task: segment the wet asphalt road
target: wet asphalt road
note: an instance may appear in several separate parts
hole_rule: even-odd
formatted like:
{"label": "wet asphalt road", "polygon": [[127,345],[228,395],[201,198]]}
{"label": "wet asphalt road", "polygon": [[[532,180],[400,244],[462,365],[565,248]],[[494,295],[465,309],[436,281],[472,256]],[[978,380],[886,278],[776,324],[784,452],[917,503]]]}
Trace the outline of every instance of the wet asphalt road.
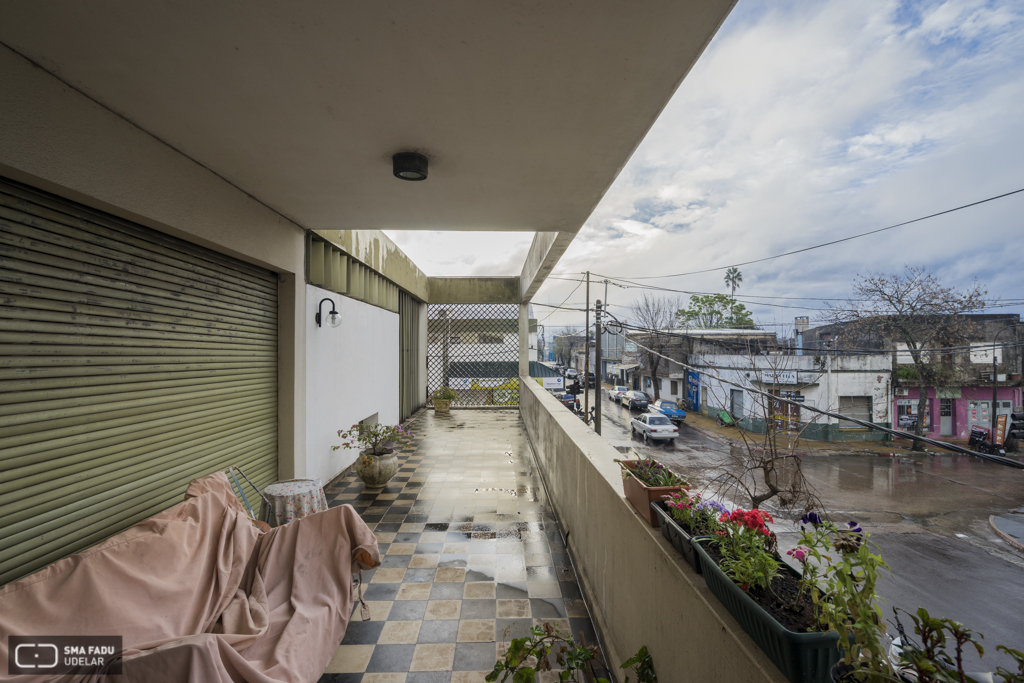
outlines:
{"label": "wet asphalt road", "polygon": [[[990,528],[988,518],[1024,506],[1024,471],[956,454],[913,454],[904,452],[889,454],[841,453],[805,455],[801,460],[804,473],[833,519],[856,519],[870,534],[893,573],[879,580],[879,594],[887,601],[884,610],[890,619],[893,606],[912,611],[921,605],[934,616],[950,617],[985,635],[986,654],[982,663],[975,657],[969,658],[977,669],[993,670],[998,664],[1010,668],[1012,661],[994,650],[997,643],[1024,650],[1024,555],[1008,547]],[[640,413],[609,402],[605,393],[602,398],[602,436],[621,452],[655,458],[700,486],[707,483],[731,452],[729,446],[683,423],[675,442],[645,446],[641,440],[630,436],[629,420]],[[780,519],[775,526],[783,550],[798,543],[797,527]]]}

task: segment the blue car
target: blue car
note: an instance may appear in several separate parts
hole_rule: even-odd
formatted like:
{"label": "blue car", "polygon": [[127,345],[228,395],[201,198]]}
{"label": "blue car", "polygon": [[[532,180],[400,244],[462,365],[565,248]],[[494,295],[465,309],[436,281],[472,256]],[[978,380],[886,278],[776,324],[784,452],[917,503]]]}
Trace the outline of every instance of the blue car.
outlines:
{"label": "blue car", "polygon": [[659,400],[650,405],[650,409],[656,412],[660,412],[674,422],[682,422],[686,417],[686,412],[679,408],[677,402],[666,400]]}

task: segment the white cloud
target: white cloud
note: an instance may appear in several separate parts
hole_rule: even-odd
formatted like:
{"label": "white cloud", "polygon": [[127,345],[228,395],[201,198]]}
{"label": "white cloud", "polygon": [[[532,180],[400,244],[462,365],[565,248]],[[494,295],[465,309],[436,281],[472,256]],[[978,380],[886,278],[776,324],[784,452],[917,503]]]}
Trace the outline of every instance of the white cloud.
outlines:
{"label": "white cloud", "polygon": [[[572,245],[558,270],[565,272],[593,271],[626,277],[684,272],[746,261],[862,232],[1023,187],[1024,43],[1020,15],[1010,3],[958,2],[908,4],[880,1],[777,4],[740,3]],[[835,247],[744,267],[743,295],[845,297],[857,272],[900,269],[905,264],[929,266],[951,284],[964,285],[977,276],[995,296],[1023,297],[1017,255],[1006,247],[1021,234],[1024,195]],[[724,291],[721,272],[652,282],[696,291]],[[801,309],[753,306],[762,321],[790,321]],[[536,300],[557,303],[568,293],[571,283],[550,281]],[[636,291],[615,290],[610,299],[628,303]],[[820,302],[779,301],[784,304],[822,307]],[[579,324],[569,312],[551,320]]]}

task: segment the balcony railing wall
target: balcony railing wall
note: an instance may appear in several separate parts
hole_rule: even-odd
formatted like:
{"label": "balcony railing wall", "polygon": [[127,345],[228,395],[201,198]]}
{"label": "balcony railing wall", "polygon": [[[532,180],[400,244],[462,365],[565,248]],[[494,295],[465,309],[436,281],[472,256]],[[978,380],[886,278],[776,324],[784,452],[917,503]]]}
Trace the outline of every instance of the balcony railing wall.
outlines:
{"label": "balcony railing wall", "polygon": [[620,454],[535,382],[525,379],[521,383],[520,409],[551,504],[563,530],[593,620],[602,635],[602,643],[613,669],[645,644],[650,649],[659,678],[666,681],[784,682],[782,674],[765,656],[670,545],[636,513],[624,497],[620,469],[614,461]]}

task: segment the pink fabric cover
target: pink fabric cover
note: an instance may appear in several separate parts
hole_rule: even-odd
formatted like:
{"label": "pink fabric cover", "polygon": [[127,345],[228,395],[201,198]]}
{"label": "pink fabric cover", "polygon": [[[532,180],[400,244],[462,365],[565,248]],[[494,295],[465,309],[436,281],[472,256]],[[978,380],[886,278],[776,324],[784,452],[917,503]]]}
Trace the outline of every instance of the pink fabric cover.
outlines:
{"label": "pink fabric cover", "polygon": [[[351,506],[339,506],[263,533],[252,523],[222,472],[192,481],[186,492],[185,501],[130,528],[99,545],[55,563],[34,574],[0,588],[0,670],[6,673],[7,635],[122,635],[125,653],[123,678],[97,678],[101,681],[123,680],[144,683],[248,681],[254,683],[317,681],[343,637],[353,608],[352,573],[371,568],[355,560],[357,551],[366,550],[376,566],[380,561],[376,538]],[[0,680],[43,681],[45,676],[0,676]]]}

